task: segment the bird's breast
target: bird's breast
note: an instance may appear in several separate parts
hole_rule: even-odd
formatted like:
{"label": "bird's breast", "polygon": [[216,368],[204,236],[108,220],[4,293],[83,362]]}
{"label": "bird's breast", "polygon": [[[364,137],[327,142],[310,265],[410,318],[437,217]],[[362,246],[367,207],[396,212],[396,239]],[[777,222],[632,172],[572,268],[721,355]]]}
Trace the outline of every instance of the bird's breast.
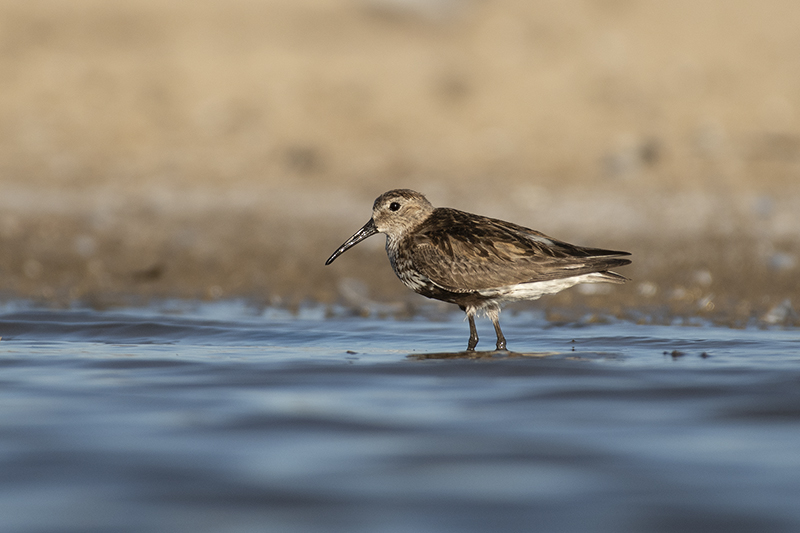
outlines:
{"label": "bird's breast", "polygon": [[397,244],[387,240],[387,253],[392,267],[395,273],[402,283],[412,290],[420,294],[430,297],[430,294],[436,290],[435,284],[416,267],[413,262],[409,253]]}

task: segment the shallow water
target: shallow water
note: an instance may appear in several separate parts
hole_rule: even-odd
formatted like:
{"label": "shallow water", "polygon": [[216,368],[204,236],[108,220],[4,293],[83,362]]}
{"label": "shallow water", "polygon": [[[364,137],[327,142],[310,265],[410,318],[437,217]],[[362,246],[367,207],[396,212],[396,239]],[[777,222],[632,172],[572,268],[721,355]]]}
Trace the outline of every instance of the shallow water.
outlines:
{"label": "shallow water", "polygon": [[[0,324],[0,532],[124,531],[438,532],[443,531],[800,531],[800,333],[796,330],[727,329],[712,327],[643,326],[627,323],[552,325],[533,313],[502,316],[509,347],[517,352],[482,359],[426,357],[464,349],[469,329],[456,313],[437,321],[418,319],[402,321],[355,317],[324,318],[322,310],[304,310],[297,316],[233,304],[179,304],[114,312],[5,308]],[[490,322],[478,322],[484,350],[494,345]]]}

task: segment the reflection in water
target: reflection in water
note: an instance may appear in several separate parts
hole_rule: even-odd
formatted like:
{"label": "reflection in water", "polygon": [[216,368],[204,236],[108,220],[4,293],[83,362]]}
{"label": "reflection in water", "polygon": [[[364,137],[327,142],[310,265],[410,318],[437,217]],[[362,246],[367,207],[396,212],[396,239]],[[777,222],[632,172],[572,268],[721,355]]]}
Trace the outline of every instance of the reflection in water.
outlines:
{"label": "reflection in water", "polygon": [[800,338],[796,331],[637,326],[625,323],[553,325],[524,316],[508,316],[506,328],[518,340],[520,352],[451,352],[464,337],[461,317],[443,321],[407,320],[293,318],[243,309],[201,306],[188,313],[8,310],[0,319],[0,531],[76,531],[99,530],[380,532],[385,531],[800,531],[800,463],[796,452],[800,434]]}
{"label": "reflection in water", "polygon": [[412,359],[422,360],[433,359],[458,359],[487,360],[510,359],[524,357],[547,357],[561,355],[557,352],[533,352],[523,353],[504,350],[495,350],[493,351],[468,351],[409,354],[408,357]]}

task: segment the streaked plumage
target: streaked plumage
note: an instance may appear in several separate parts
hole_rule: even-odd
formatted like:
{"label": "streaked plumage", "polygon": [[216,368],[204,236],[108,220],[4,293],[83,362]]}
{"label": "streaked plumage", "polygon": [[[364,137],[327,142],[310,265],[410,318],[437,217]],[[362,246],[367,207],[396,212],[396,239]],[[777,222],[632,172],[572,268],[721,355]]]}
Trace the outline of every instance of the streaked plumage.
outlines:
{"label": "streaked plumage", "polygon": [[627,279],[609,269],[629,264],[627,252],[581,247],[553,239],[537,231],[515,224],[448,208],[434,208],[422,194],[408,189],[396,189],[383,194],[374,201],[372,218],[331,255],[326,264],[330,264],[343,252],[375,233],[384,233],[387,237],[386,250],[395,273],[405,285],[423,296],[456,304],[466,312],[470,326],[470,337],[467,350],[473,351],[478,341],[474,320],[475,313],[484,312],[492,319],[497,337],[497,350],[505,350],[506,343],[499,326],[500,305],[505,302],[537,299],[543,295],[555,293],[580,283],[624,283]]}

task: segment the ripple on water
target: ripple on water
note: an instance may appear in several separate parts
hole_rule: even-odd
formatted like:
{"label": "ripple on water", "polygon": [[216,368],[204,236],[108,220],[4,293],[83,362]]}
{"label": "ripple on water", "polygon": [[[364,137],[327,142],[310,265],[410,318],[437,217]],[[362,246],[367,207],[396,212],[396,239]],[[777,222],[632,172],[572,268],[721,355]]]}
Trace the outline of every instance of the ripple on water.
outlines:
{"label": "ripple on water", "polygon": [[[520,313],[504,317],[504,331],[514,352],[463,354],[468,328],[459,315],[402,321],[355,317],[287,316],[242,306],[194,307],[116,311],[11,309],[0,315],[0,524],[3,531],[168,529],[174,531],[264,530],[297,531],[529,531],[533,523],[541,531],[797,531],[800,527],[800,454],[800,335],[792,329],[737,330],[713,327],[640,326],[622,322],[554,326],[535,315]],[[491,333],[491,324],[478,322],[479,332]]]}

